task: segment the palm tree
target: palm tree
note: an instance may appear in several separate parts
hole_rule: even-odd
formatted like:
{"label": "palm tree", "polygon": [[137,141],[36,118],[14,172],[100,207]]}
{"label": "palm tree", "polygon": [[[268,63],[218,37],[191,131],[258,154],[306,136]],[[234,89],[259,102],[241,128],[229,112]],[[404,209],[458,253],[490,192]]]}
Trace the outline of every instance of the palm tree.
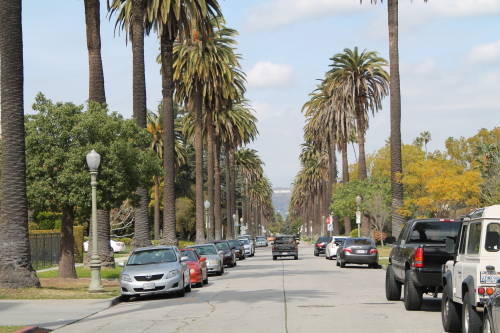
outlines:
{"label": "palm tree", "polygon": [[[149,111],[147,119],[147,131],[151,134],[152,138],[150,147],[157,155],[162,162],[163,160],[163,138],[162,121],[162,117],[157,115]],[[157,240],[160,238],[160,191],[159,193],[160,185],[160,176],[154,176],[154,229],[154,239]]]}
{"label": "palm tree", "polygon": [[355,116],[359,150],[359,159],[358,163],[359,175],[359,180],[364,180],[367,176],[364,143],[365,145],[365,134],[368,127],[368,111],[371,110],[373,114],[381,108],[381,100],[388,94],[389,74],[382,68],[387,66],[387,61],[379,56],[377,52],[367,52],[365,49],[360,55],[356,46],[354,50],[344,49],[344,53],[339,53],[330,58],[333,62],[331,70],[327,73],[330,83],[330,94],[338,94],[336,101],[340,107],[348,106],[352,111]]}
{"label": "palm tree", "polygon": [[[400,87],[399,64],[398,6],[398,0],[388,0],[388,16],[389,38],[390,82],[390,109],[391,129],[390,144],[391,166],[391,185],[392,207],[392,236],[398,237],[404,223],[404,217],[399,210],[403,205],[403,185],[401,181],[402,169],[401,136],[401,98]],[[378,0],[371,0],[371,2],[376,4]]]}
{"label": "palm tree", "polygon": [[[144,49],[144,0],[113,0],[111,7],[108,0],[108,7],[111,14],[120,10],[117,20],[116,25],[120,25],[126,31],[126,36],[131,35],[133,59],[132,63],[133,71],[133,115],[138,126],[145,129],[147,125],[146,83],[145,78]],[[135,216],[134,235],[131,248],[143,247],[151,245],[148,213],[148,205],[149,199],[147,189],[140,187],[136,191],[140,198],[140,206],[137,208]]]}
{"label": "palm tree", "polygon": [[0,67],[2,143],[2,174],[0,228],[0,288],[40,287],[40,283],[31,265],[30,248],[28,230],[28,208],[26,186],[26,163],[24,129],[23,82],[23,58],[22,25],[21,21],[22,13],[21,1],[3,0],[0,3]]}
{"label": "palm tree", "polygon": [[175,200],[175,177],[174,173],[175,157],[175,144],[174,123],[175,119],[173,101],[174,86],[173,73],[173,44],[177,37],[181,41],[188,37],[194,36],[193,29],[197,30],[201,41],[206,41],[206,34],[210,29],[211,25],[209,17],[222,16],[217,0],[146,0],[146,33],[155,28],[160,40],[160,49],[162,80],[164,144],[164,224],[163,243],[176,245],[178,241],[176,235]]}
{"label": "palm tree", "polygon": [[[214,221],[214,174],[213,141],[213,118],[212,111],[216,108],[230,107],[233,101],[243,94],[235,88],[234,82],[240,82],[244,80],[238,61],[240,57],[234,54],[233,49],[230,45],[236,43],[231,37],[235,35],[237,31],[223,27],[224,20],[217,18],[211,18],[212,25],[219,28],[215,31],[207,34],[209,38],[205,44],[196,37],[200,34],[195,30],[192,40],[176,43],[174,47],[174,79],[178,84],[176,97],[181,101],[189,105],[195,115],[195,134],[194,138],[196,155],[196,191],[197,233],[196,242],[204,242],[203,211],[203,142],[202,131],[203,127],[202,108],[206,111],[207,171],[207,184],[208,200],[211,204],[209,210],[210,221]],[[207,236],[214,236],[213,223]]]}
{"label": "palm tree", "polygon": [[431,138],[431,133],[427,131],[423,131],[425,132],[420,133],[421,138],[425,148],[425,154],[427,160],[427,143],[431,141],[432,137]]}

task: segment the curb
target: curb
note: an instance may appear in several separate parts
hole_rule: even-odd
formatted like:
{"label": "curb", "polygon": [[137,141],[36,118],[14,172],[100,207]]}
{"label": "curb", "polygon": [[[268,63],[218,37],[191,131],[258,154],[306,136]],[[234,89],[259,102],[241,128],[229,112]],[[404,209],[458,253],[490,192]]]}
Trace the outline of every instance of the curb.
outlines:
{"label": "curb", "polygon": [[23,329],[13,332],[14,333],[45,333],[53,331],[50,329],[42,328],[38,326],[30,326]]}

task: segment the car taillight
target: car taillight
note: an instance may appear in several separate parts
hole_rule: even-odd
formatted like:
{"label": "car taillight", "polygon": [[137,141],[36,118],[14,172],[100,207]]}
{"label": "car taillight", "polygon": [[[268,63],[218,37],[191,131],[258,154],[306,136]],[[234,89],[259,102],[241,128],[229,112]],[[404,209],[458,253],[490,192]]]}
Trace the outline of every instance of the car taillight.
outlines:
{"label": "car taillight", "polygon": [[483,287],[479,287],[478,290],[478,294],[482,295],[486,294],[488,295],[492,295],[495,291],[496,290],[492,287],[486,287],[488,288]]}
{"label": "car taillight", "polygon": [[325,245],[322,243],[317,244],[318,247],[322,247]]}
{"label": "car taillight", "polygon": [[298,245],[295,245],[295,251],[298,251]]}
{"label": "car taillight", "polygon": [[344,248],[343,251],[346,252],[351,252],[352,254],[352,249],[350,248]]}
{"label": "car taillight", "polygon": [[272,251],[276,250],[275,249],[273,245],[272,247]]}
{"label": "car taillight", "polygon": [[370,253],[376,253],[379,251],[376,249],[370,249]]}
{"label": "car taillight", "polygon": [[420,268],[424,267],[424,248],[422,247],[418,247],[416,250],[414,260],[414,266],[418,268]]}
{"label": "car taillight", "polygon": [[453,219],[439,219],[439,222],[454,222],[459,220]]}

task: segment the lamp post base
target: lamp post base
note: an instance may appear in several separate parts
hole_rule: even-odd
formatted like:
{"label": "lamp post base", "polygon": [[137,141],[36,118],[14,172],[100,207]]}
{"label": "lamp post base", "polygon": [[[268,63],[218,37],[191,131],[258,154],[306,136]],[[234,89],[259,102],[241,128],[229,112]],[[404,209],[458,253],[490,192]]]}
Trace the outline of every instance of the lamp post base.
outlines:
{"label": "lamp post base", "polygon": [[95,259],[93,254],[90,264],[91,272],[91,282],[88,291],[90,293],[100,293],[104,292],[104,289],[102,284],[101,275],[101,261],[100,261],[98,256],[97,255],[97,259]]}

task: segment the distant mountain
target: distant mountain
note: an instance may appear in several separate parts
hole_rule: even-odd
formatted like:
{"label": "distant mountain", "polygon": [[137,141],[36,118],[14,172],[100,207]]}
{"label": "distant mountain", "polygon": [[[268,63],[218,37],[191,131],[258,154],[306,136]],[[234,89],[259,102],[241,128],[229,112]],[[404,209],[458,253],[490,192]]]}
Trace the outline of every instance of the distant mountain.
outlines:
{"label": "distant mountain", "polygon": [[275,211],[281,214],[284,219],[286,219],[287,213],[288,215],[290,200],[291,198],[292,188],[274,188],[273,191],[272,200]]}

